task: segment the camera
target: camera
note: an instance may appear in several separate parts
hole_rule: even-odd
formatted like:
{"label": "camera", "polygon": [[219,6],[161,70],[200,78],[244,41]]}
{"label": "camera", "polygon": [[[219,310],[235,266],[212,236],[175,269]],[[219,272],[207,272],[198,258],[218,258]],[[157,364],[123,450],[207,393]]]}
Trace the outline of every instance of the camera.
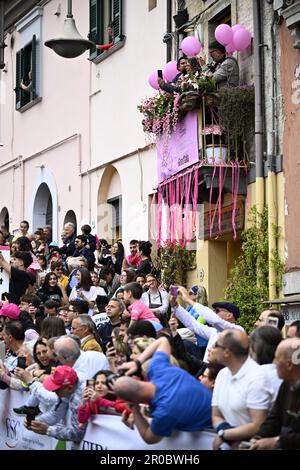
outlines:
{"label": "camera", "polygon": [[22,356],[19,356],[17,359],[17,367],[24,369],[26,368],[26,357]]}
{"label": "camera", "polygon": [[94,379],[90,379],[86,380],[86,387],[89,387],[94,388]]}
{"label": "camera", "polygon": [[35,410],[31,410],[27,412],[26,417],[27,424],[30,429],[31,423],[34,419],[35,420],[36,417],[39,413],[39,411]]}

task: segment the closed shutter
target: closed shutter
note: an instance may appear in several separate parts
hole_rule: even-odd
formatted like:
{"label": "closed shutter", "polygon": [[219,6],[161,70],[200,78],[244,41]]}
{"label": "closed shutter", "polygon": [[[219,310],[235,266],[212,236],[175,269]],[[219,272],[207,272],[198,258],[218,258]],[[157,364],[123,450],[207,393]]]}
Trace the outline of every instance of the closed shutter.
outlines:
{"label": "closed shutter", "polygon": [[[101,0],[90,0],[90,24],[89,39],[96,44],[101,44],[100,31],[100,6]],[[94,47],[90,49],[90,60],[98,56],[99,50],[95,47]]]}
{"label": "closed shutter", "polygon": [[32,87],[31,92],[32,96],[31,99],[35,99],[37,95],[36,90],[36,69],[37,55],[36,51],[37,45],[36,37],[37,36],[33,35],[32,46],[32,59],[31,68],[32,80],[31,78],[32,83]]}
{"label": "closed shutter", "polygon": [[122,5],[123,1],[121,0],[113,0],[113,17],[114,37],[114,41],[115,43],[120,41],[123,39],[122,28],[122,9],[123,11]]}
{"label": "closed shutter", "polygon": [[21,84],[23,72],[22,67],[23,60],[22,59],[23,53],[23,49],[22,49],[16,53],[16,85],[15,89],[16,97],[16,109],[20,109],[22,105],[22,91],[20,87],[20,82]]}

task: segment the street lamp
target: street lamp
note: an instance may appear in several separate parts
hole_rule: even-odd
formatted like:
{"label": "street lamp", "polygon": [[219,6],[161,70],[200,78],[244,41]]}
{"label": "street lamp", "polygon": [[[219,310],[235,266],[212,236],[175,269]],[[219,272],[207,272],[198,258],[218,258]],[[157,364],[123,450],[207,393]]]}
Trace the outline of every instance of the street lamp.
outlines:
{"label": "street lamp", "polygon": [[73,17],[72,10],[72,0],[68,0],[68,13],[66,18],[64,22],[63,30],[60,36],[54,39],[45,42],[45,46],[49,47],[54,50],[54,52],[61,56],[65,58],[74,58],[79,56],[89,49],[96,45],[91,41],[83,38],[78,31]]}

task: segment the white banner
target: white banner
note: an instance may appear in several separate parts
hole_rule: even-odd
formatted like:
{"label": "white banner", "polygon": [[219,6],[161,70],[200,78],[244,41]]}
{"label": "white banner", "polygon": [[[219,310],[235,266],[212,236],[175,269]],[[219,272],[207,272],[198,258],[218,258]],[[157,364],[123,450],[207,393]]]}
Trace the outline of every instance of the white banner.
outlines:
{"label": "white banner", "polygon": [[[131,430],[121,422],[121,416],[107,415],[95,415],[89,422],[84,438],[80,445],[75,445],[71,442],[67,442],[66,449],[91,450],[202,450],[212,450],[212,442],[215,436],[214,431],[204,431],[195,433],[179,432],[173,434],[171,438],[164,438],[161,442],[151,445],[147,445],[142,439],[136,429]],[[0,450],[54,450],[64,448],[64,443],[50,437],[34,433],[26,429],[23,423],[26,416],[20,416],[14,413],[13,408],[19,407],[27,403],[28,393],[24,392],[9,390],[0,390]]]}
{"label": "white banner", "polygon": [[29,394],[24,392],[9,390],[0,390],[0,450],[55,450],[58,441],[48,436],[40,435],[26,429],[23,423],[26,416],[20,416],[14,413],[13,408],[26,404]]}
{"label": "white banner", "polygon": [[204,431],[195,433],[181,432],[174,433],[171,438],[165,438],[157,444],[147,445],[140,436],[136,429],[131,430],[123,424],[119,416],[103,415],[95,415],[88,426],[83,440],[81,444],[81,450],[172,450],[212,450],[212,442],[216,434],[212,431]]}
{"label": "white banner", "polygon": [[[3,299],[2,298],[2,293],[9,292],[9,275],[1,266],[0,269],[0,300],[5,300]],[[10,263],[10,247],[8,246],[0,246],[0,250],[6,262]]]}

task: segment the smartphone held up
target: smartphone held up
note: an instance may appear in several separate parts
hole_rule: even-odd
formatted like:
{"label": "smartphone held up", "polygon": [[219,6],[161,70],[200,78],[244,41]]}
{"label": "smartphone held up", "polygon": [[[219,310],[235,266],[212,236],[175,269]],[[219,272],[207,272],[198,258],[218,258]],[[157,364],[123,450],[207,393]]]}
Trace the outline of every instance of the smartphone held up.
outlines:
{"label": "smartphone held up", "polygon": [[171,296],[176,297],[178,296],[178,287],[176,286],[171,286],[170,291]]}

